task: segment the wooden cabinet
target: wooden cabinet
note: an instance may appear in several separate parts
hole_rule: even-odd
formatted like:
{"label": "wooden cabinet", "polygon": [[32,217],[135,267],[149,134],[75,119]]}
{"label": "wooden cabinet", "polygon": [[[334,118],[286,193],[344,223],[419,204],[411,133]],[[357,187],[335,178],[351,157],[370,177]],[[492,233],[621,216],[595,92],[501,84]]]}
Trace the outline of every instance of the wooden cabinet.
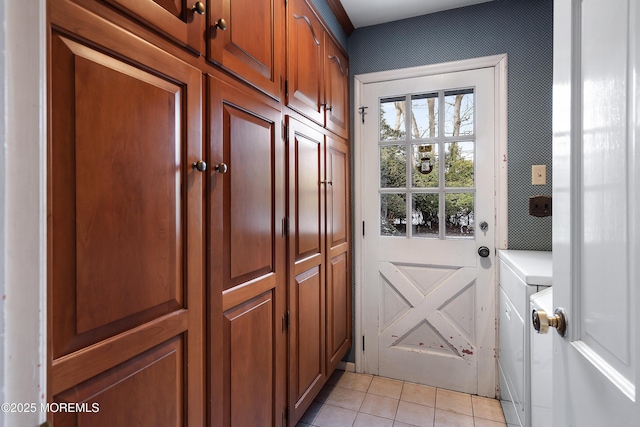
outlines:
{"label": "wooden cabinet", "polygon": [[[49,117],[50,129],[48,175],[48,239],[49,243],[48,362],[50,402],[98,403],[99,413],[49,413],[54,426],[162,425],[169,426],[203,426],[205,405],[204,300],[204,191],[206,176],[191,166],[203,158],[202,133],[202,79],[199,70],[81,10],[51,4],[48,10],[57,27],[49,33]],[[72,22],[83,22],[81,39],[57,30]]]}
{"label": "wooden cabinet", "polygon": [[313,125],[288,117],[289,187],[289,216],[290,220],[289,255],[289,299],[290,321],[289,352],[289,401],[292,426],[299,420],[351,345],[351,302],[349,242],[349,152],[347,142],[327,135]]}
{"label": "wooden cabinet", "polygon": [[283,82],[284,54],[284,2],[280,0],[224,0],[211,2],[209,17],[209,31],[207,35],[209,42],[208,54],[210,59],[241,79],[275,97],[280,99]]}
{"label": "wooden cabinet", "polygon": [[320,20],[306,0],[291,0],[287,14],[287,79],[285,101],[287,106],[344,138],[348,138],[349,134],[348,112],[349,104],[348,100],[349,96],[348,63],[346,55],[324,28]]}
{"label": "wooden cabinet", "polygon": [[[49,281],[48,294],[48,401],[99,404],[99,413],[56,413],[49,416],[53,427],[102,425],[229,426],[294,425],[351,346],[351,292],[349,204],[348,83],[348,60],[305,0],[289,1],[289,65],[285,70],[285,2],[278,0],[227,0],[203,2],[204,12],[183,0],[48,0],[49,83],[48,242]],[[284,70],[296,89],[284,103]]]}
{"label": "wooden cabinet", "polygon": [[325,239],[325,207],[324,134],[288,116],[287,120],[288,134],[289,170],[289,304],[290,316],[289,349],[289,404],[291,421],[290,425],[294,425],[311,403],[326,381],[325,336],[326,324],[325,301],[325,264],[326,260]]}
{"label": "wooden cabinet", "polygon": [[167,37],[180,44],[198,53],[203,53],[204,40],[203,35],[205,26],[206,6],[207,0],[191,0],[187,1],[165,0],[102,0],[126,13]]}
{"label": "wooden cabinet", "polygon": [[349,90],[348,61],[346,56],[328,34],[325,37],[324,91],[326,107],[325,108],[325,127],[345,139],[349,139]]}
{"label": "wooden cabinet", "polygon": [[352,325],[350,231],[350,157],[348,141],[327,134],[325,154],[326,182],[325,192],[326,196],[326,341],[327,377],[331,374],[352,345]]}
{"label": "wooden cabinet", "polygon": [[284,148],[280,111],[268,105],[256,94],[250,94],[209,77],[209,182],[209,228],[208,233],[210,252],[208,258],[209,284],[209,348],[211,396],[210,426],[282,425],[286,406],[286,332],[285,328],[286,284],[286,238],[283,231],[285,201]]}

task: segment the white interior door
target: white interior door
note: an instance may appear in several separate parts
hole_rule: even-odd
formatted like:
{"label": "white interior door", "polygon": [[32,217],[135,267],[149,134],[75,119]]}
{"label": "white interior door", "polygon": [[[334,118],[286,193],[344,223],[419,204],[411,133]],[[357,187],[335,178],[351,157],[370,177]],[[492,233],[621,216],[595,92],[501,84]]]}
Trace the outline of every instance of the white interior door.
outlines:
{"label": "white interior door", "polygon": [[640,407],[637,385],[640,380],[640,335],[638,311],[640,304],[640,252],[640,228],[637,223],[640,212],[640,148],[637,143],[640,132],[640,91],[638,71],[640,52],[640,9],[636,0],[555,0],[554,13],[553,172],[554,211],[553,216],[554,307],[563,307],[567,312],[568,328],[565,338],[553,332],[553,379],[554,426],[580,427],[640,425]]}
{"label": "white interior door", "polygon": [[[364,130],[362,179],[364,234],[363,241],[364,334],[365,338],[364,372],[492,397],[495,393],[495,268],[494,99],[494,68],[474,70],[366,84],[362,93],[363,105],[369,107]],[[485,257],[479,257],[478,250],[483,245],[489,250]]]}

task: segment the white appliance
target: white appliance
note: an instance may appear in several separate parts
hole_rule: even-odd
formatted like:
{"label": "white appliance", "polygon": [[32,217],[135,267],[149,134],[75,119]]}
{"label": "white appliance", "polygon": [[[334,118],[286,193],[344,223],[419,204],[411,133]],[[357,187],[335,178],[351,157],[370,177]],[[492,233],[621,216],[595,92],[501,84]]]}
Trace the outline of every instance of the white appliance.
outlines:
{"label": "white appliance", "polygon": [[543,251],[501,250],[499,254],[499,370],[500,394],[507,423],[526,427],[531,427],[531,384],[530,339],[532,333],[530,307],[530,296],[547,288],[552,285],[552,252]]}
{"label": "white appliance", "polygon": [[[552,425],[552,387],[549,386],[552,382],[552,337],[536,333],[532,323],[530,315],[529,327],[530,331],[531,388],[531,427],[547,427]],[[533,310],[542,310],[546,312],[548,316],[553,315],[553,288],[548,288],[531,296],[529,313],[531,314]]]}

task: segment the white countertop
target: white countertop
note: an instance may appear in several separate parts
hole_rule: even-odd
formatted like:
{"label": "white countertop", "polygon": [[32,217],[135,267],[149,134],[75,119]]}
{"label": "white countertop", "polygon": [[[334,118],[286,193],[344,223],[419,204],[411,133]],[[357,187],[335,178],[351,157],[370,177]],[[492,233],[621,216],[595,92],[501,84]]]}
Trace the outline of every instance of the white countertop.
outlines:
{"label": "white countertop", "polygon": [[552,251],[509,250],[499,250],[499,258],[507,264],[524,282],[530,285],[537,285],[552,286]]}

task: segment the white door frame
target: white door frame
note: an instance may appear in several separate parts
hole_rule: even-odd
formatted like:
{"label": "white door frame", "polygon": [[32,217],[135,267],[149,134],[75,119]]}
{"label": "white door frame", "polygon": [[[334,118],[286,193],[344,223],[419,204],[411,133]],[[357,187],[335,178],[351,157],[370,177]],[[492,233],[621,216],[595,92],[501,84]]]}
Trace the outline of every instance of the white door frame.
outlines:
{"label": "white door frame", "polygon": [[[354,164],[354,194],[355,206],[354,210],[355,288],[355,367],[356,372],[363,372],[363,357],[364,291],[363,279],[364,275],[365,246],[362,239],[363,207],[364,200],[362,179],[364,136],[364,127],[359,109],[362,105],[362,97],[365,84],[396,80],[484,68],[493,68],[495,79],[495,162],[496,216],[495,249],[507,249],[507,167],[508,163],[507,146],[507,54],[497,55],[458,61],[364,74],[354,75],[354,148],[353,152]],[[497,302],[497,282],[494,297]],[[374,117],[373,110],[368,117]],[[497,350],[497,330],[496,332],[496,352]]]}
{"label": "white door frame", "polygon": [[[47,219],[46,179],[47,169],[46,51],[47,47],[46,0],[38,0],[26,8],[21,2],[9,1],[1,3],[0,20],[5,27],[0,35],[3,52],[0,56],[0,75],[4,89],[0,91],[1,108],[0,141],[0,222],[0,290],[3,295],[0,326],[0,365],[2,382],[1,401],[7,403],[34,403],[40,409],[40,403],[46,401],[47,390],[46,355],[46,329],[47,245],[46,241]],[[46,413],[37,412],[0,414],[0,425],[37,425],[46,420]]]}

